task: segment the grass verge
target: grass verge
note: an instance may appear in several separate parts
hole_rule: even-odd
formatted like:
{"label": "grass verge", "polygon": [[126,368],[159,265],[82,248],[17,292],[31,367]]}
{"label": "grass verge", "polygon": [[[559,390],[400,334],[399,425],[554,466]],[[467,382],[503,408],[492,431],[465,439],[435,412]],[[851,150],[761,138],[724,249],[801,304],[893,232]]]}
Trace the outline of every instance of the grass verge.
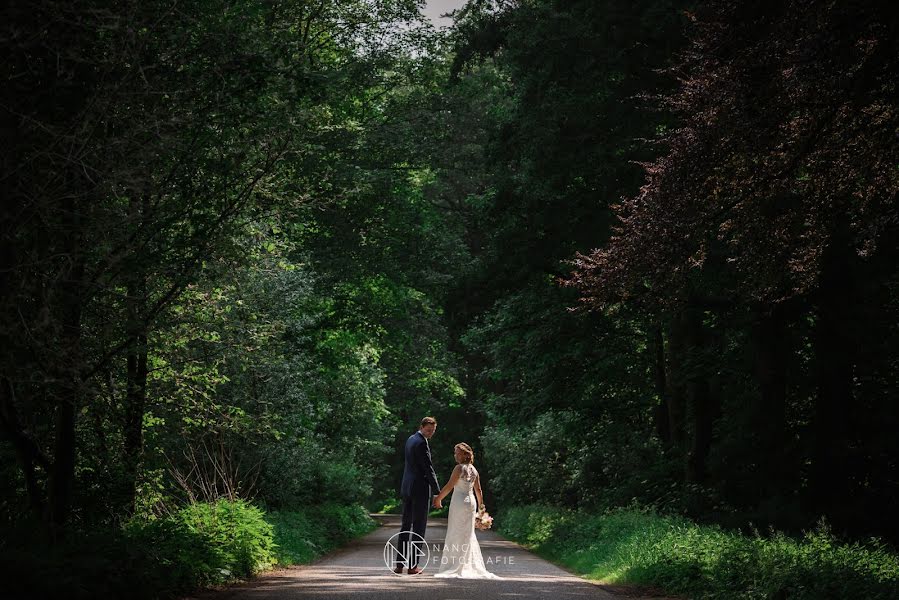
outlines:
{"label": "grass verge", "polygon": [[705,599],[792,599],[815,600],[844,598],[878,600],[899,598],[899,557],[878,539],[850,543],[838,540],[823,522],[797,539],[777,532],[749,536],[708,525],[700,525],[678,516],[662,515],[651,509],[614,509],[601,514],[567,510],[540,505],[511,507],[498,513],[496,521],[499,533],[533,550],[540,555],[588,578],[612,584],[651,586],[672,594]]}

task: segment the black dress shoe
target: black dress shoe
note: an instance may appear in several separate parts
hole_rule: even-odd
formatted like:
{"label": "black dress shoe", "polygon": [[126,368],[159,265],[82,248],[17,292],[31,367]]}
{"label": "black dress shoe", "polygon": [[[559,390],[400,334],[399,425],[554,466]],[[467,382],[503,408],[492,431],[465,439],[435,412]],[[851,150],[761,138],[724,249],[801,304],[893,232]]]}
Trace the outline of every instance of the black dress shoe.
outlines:
{"label": "black dress shoe", "polygon": [[394,568],[393,572],[397,574],[402,574],[403,570],[403,566],[399,566]]}

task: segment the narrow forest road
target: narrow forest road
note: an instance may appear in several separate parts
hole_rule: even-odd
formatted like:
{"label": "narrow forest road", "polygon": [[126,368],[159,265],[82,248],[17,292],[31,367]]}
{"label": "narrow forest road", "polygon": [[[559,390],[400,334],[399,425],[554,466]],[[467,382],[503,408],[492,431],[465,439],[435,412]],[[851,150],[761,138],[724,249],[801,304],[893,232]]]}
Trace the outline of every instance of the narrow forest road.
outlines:
{"label": "narrow forest road", "polygon": [[[433,577],[438,563],[429,565],[420,575],[396,575],[385,566],[383,555],[385,542],[400,529],[399,516],[378,516],[382,527],[311,564],[295,566],[266,573],[251,581],[222,589],[206,591],[189,597],[198,600],[266,600],[315,599],[392,600],[396,598],[426,598],[430,600],[485,600],[519,598],[601,600],[620,600],[624,598],[660,598],[660,596],[639,596],[590,582],[565,571],[491,531],[478,531],[477,535],[488,570],[500,576],[503,580],[438,579]],[[428,543],[442,545],[446,530],[446,519],[429,519],[426,536]],[[431,555],[432,564],[440,560],[438,552]]]}

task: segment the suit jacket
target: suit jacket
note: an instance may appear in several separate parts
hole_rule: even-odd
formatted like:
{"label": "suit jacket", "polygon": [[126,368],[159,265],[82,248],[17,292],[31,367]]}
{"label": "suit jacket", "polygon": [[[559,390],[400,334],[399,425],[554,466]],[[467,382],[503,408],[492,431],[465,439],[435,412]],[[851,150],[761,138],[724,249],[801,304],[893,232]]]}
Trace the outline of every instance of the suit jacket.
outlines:
{"label": "suit jacket", "polygon": [[434,495],[438,494],[441,488],[439,484],[433,467],[428,440],[418,431],[410,436],[405,443],[405,464],[401,487],[401,496],[406,497],[415,495],[426,494]]}

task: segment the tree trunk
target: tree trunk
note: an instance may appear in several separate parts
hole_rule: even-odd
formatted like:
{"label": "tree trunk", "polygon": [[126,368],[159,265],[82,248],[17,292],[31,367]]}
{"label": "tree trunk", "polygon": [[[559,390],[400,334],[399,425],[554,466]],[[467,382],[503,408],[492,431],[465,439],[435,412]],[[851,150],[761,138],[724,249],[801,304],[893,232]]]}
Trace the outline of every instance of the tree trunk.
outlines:
{"label": "tree trunk", "polygon": [[[146,394],[148,370],[147,361],[147,327],[144,314],[146,308],[147,288],[146,275],[138,270],[129,280],[127,291],[127,317],[126,334],[133,340],[128,350],[126,360],[126,391],[123,440],[125,478],[124,507],[129,515],[134,513],[137,483],[143,450],[143,421],[146,405]],[[146,208],[146,202],[134,198],[131,205],[132,213],[136,216],[144,212]]]}
{"label": "tree trunk", "polygon": [[15,450],[16,459],[24,478],[29,508],[36,517],[42,518],[44,511],[44,492],[38,480],[35,466],[39,465],[46,470],[51,465],[35,441],[25,429],[20,418],[14,380],[24,361],[21,348],[15,341],[28,338],[22,334],[19,323],[23,319],[16,291],[20,289],[22,275],[14,276],[22,271],[15,243],[16,220],[23,210],[21,199],[13,195],[13,167],[18,147],[16,141],[18,129],[10,111],[4,111],[3,132],[7,141],[0,153],[0,168],[5,175],[0,180],[3,200],[0,204],[0,345],[4,350],[3,361],[0,365],[3,374],[0,378],[0,426]]}
{"label": "tree trunk", "polygon": [[123,433],[124,447],[124,461],[126,474],[125,507],[130,515],[134,510],[137,481],[143,449],[143,420],[146,404],[146,391],[148,370],[147,365],[147,337],[144,331],[134,332],[135,340],[134,345],[129,349],[127,357],[127,384],[124,429]]}
{"label": "tree trunk", "polygon": [[670,319],[668,341],[666,391],[669,436],[673,447],[681,451],[685,448],[686,440],[685,424],[686,416],[686,390],[685,361],[686,353],[685,322],[683,312],[678,312]]}
{"label": "tree trunk", "polygon": [[[67,244],[70,267],[62,274],[59,288],[60,302],[60,346],[56,404],[54,456],[48,484],[47,520],[51,527],[51,533],[56,537],[65,525],[70,513],[73,492],[76,451],[75,426],[81,386],[81,356],[82,282],[84,274],[84,265],[77,238],[77,229],[73,229]],[[66,206],[68,213],[73,221],[77,221],[74,206]]]}
{"label": "tree trunk", "polygon": [[786,414],[787,398],[787,371],[792,351],[784,308],[779,305],[768,311],[758,310],[751,331],[753,354],[753,368],[759,391],[759,405],[751,420],[757,446],[760,491],[761,497],[790,494],[795,479],[791,474],[790,448]]}
{"label": "tree trunk", "polygon": [[816,323],[813,340],[816,362],[817,394],[814,417],[812,422],[813,438],[812,456],[808,491],[810,508],[817,513],[833,516],[840,512],[840,507],[851,492],[847,472],[849,459],[848,408],[853,405],[852,382],[856,340],[852,323],[854,276],[851,249],[845,240],[836,235],[823,258]]}
{"label": "tree trunk", "polygon": [[42,518],[44,509],[44,496],[35,471],[35,465],[38,464],[47,470],[51,467],[50,463],[30,436],[25,431],[19,418],[16,406],[15,392],[12,381],[6,377],[1,377],[0,382],[0,421],[6,434],[11,441],[15,450],[16,458],[24,477],[29,508],[37,519]]}
{"label": "tree trunk", "polygon": [[690,359],[690,365],[687,381],[687,394],[692,408],[693,434],[691,445],[686,464],[686,481],[693,483],[704,483],[707,475],[707,459],[711,446],[714,421],[718,412],[712,396],[709,379],[708,348],[709,339],[703,325],[703,310],[694,302],[690,302],[684,312],[687,349]]}
{"label": "tree trunk", "polygon": [[647,345],[651,352],[655,386],[658,399],[653,412],[653,417],[656,434],[661,442],[668,447],[671,443],[671,426],[669,416],[669,402],[665,358],[664,340],[661,323],[657,320],[653,320],[647,333]]}

